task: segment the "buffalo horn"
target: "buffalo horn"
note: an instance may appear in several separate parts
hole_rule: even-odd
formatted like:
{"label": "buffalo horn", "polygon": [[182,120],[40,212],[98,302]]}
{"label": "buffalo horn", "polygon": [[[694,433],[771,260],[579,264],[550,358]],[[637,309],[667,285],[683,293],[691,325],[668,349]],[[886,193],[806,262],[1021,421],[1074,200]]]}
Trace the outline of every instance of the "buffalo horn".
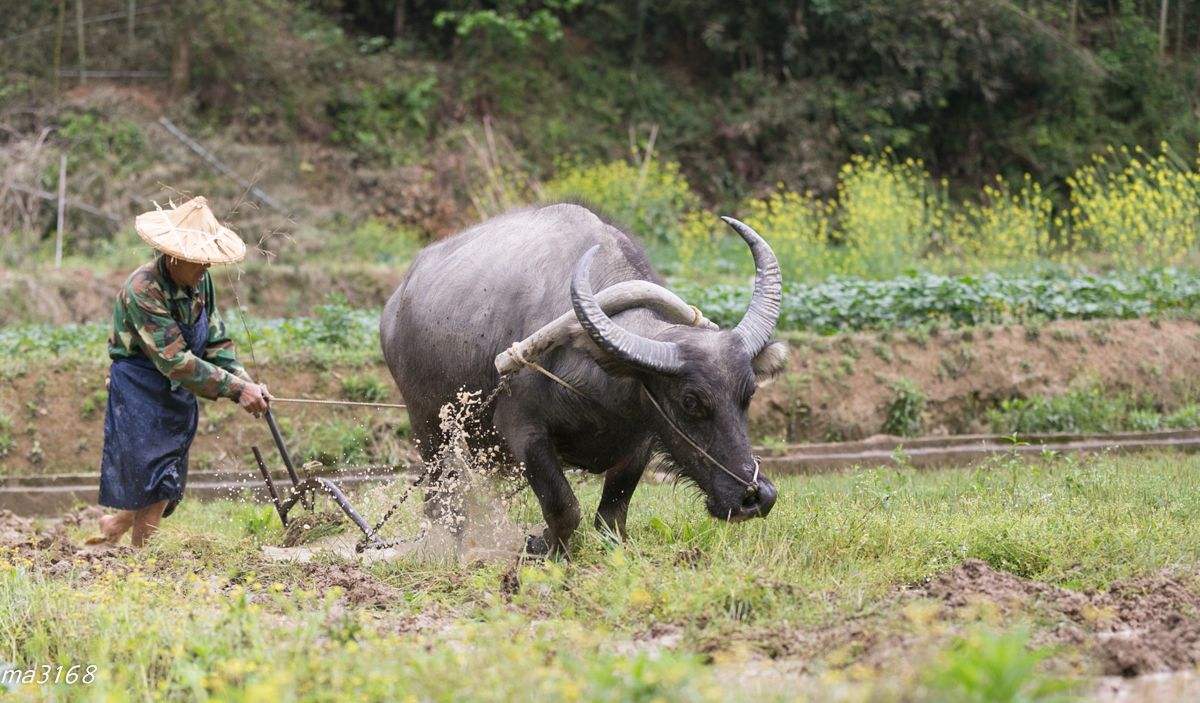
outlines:
{"label": "buffalo horn", "polygon": [[756,272],[753,295],[746,313],[733,331],[751,357],[756,356],[771,339],[780,313],[782,290],[782,280],[778,260],[765,240],[749,226],[731,217],[722,217],[743,239],[749,245],[755,264]]}
{"label": "buffalo horn", "polygon": [[590,263],[600,246],[596,244],[582,256],[577,265],[571,281],[571,301],[577,319],[592,341],[608,354],[633,365],[663,373],[677,373],[684,364],[677,344],[646,338],[630,332],[615,323],[603,310],[596,300],[590,281]]}

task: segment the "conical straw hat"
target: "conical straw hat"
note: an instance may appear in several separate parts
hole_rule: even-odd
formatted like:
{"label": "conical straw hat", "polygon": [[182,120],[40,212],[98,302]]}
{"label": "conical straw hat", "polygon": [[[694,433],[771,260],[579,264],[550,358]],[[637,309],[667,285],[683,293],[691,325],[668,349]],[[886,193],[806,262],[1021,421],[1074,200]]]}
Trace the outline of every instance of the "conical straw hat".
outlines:
{"label": "conical straw hat", "polygon": [[135,228],[140,237],[156,249],[178,259],[196,263],[216,264],[237,262],[245,258],[246,246],[237,234],[219,223],[204,197],[196,197],[173,209],[163,209],[156,206],[155,210],[141,214],[135,219]]}

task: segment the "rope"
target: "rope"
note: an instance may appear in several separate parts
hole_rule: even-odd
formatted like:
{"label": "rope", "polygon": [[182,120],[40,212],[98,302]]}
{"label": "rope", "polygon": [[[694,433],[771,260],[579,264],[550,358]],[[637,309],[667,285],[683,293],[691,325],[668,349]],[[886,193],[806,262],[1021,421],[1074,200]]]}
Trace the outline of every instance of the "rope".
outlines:
{"label": "rope", "polygon": [[537,363],[525,357],[519,348],[519,344],[514,344],[508,349],[508,354],[522,366],[529,367],[543,374],[580,398],[591,401],[592,399],[580,391],[562,378],[554,374]]}
{"label": "rope", "polygon": [[407,406],[402,404],[350,401],[323,399],[271,397],[271,402],[302,403],[312,404],[335,405],[388,408],[396,408],[403,409]]}
{"label": "rope", "polygon": [[243,306],[236,285],[232,276],[229,271],[229,267],[225,267],[225,272],[227,281],[233,294],[238,311],[238,315],[246,335],[247,344],[253,364],[256,377],[260,368],[255,353],[253,343],[253,337],[246,320],[245,308]]}
{"label": "rope", "polygon": [[648,389],[643,384],[642,389],[655,408],[671,428],[693,448],[714,465],[719,468],[740,484],[753,491],[757,491],[757,479],[760,461],[755,457],[755,463],[754,484],[747,481],[730,470],[712,456],[681,429],[674,422],[666,413]]}

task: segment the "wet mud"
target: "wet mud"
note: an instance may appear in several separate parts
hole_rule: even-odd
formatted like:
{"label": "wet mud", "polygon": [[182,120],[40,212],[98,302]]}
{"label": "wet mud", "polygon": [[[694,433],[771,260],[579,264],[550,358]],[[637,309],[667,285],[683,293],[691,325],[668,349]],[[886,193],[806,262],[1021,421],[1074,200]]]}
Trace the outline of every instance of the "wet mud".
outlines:
{"label": "wet mud", "polygon": [[1033,607],[1044,617],[1056,622],[1045,636],[1048,643],[1076,646],[1091,652],[1107,675],[1130,677],[1151,673],[1193,669],[1200,661],[1200,597],[1195,576],[1164,571],[1150,576],[1115,583],[1106,590],[1079,592],[1024,578],[996,569],[979,560],[969,560],[918,588],[916,592],[937,600],[956,610],[984,600],[994,602],[1003,610]]}

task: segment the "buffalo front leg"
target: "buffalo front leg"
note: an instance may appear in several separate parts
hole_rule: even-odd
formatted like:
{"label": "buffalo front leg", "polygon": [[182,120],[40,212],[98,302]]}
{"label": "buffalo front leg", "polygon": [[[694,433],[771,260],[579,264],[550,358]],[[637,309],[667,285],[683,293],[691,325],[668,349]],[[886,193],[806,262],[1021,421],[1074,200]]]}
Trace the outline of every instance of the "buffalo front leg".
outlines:
{"label": "buffalo front leg", "polygon": [[615,536],[619,541],[626,538],[626,520],[630,500],[643,474],[647,461],[646,453],[640,451],[625,458],[605,472],[604,486],[594,522],[595,528],[603,534]]}
{"label": "buffalo front leg", "polygon": [[560,463],[549,439],[543,435],[537,435],[528,438],[516,452],[518,459],[523,462],[525,476],[539,502],[547,527],[543,535],[544,545],[531,539],[528,550],[532,553],[546,553],[552,556],[561,556],[567,553],[570,538],[578,526],[581,518],[579,503],[563,473]]}

